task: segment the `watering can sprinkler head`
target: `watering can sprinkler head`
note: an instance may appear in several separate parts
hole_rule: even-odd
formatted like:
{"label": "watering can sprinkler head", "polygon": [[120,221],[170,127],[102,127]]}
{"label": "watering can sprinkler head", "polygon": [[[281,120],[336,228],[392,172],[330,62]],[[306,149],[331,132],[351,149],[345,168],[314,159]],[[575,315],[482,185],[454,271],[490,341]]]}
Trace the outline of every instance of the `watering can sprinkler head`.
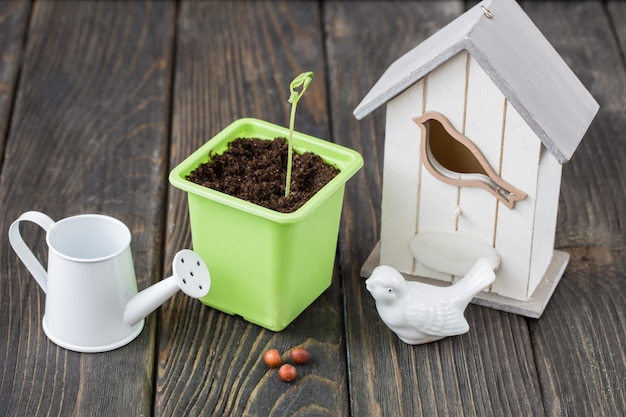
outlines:
{"label": "watering can sprinkler head", "polygon": [[200,298],[206,296],[209,291],[211,283],[210,274],[208,268],[202,258],[196,253],[189,249],[185,249],[180,251],[175,255],[172,266],[173,275],[147,288],[133,296],[127,303],[124,313],[124,322],[130,325],[134,325],[143,319],[161,305],[179,290],[181,290],[187,295],[193,298]]}

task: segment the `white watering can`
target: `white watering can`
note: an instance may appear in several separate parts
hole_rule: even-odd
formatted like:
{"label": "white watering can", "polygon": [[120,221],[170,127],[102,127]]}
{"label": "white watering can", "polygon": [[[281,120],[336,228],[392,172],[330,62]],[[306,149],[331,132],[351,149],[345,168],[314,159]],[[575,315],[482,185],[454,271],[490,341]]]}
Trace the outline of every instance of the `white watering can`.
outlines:
{"label": "white watering can", "polygon": [[[161,281],[138,293],[130,245],[131,233],[127,226],[117,219],[108,216],[93,214],[78,215],[55,222],[45,214],[33,210],[22,214],[9,228],[9,239],[12,247],[46,294],[45,311],[42,323],[45,334],[56,344],[70,350],[81,352],[104,352],[126,345],[140,334],[144,325],[144,318],[179,290],[194,298],[200,298],[208,293],[211,281],[207,266],[199,255],[190,250],[182,250],[176,254],[173,263],[173,276]],[[31,221],[47,231],[46,240],[49,249],[47,272],[42,266],[22,238],[19,228],[21,221]]]}

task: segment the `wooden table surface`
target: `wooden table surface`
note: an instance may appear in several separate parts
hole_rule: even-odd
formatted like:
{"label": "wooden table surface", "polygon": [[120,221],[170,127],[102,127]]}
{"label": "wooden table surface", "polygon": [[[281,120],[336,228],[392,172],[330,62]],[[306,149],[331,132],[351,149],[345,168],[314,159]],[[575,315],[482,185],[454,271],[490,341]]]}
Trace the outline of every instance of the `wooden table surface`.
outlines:
{"label": "wooden table surface", "polygon": [[[623,416],[626,412],[626,185],[623,166],[626,159],[626,4],[618,1],[522,2],[525,10],[602,106],[574,157],[563,169],[556,247],[571,254],[571,261],[543,316],[538,321],[473,305],[465,312],[471,328],[467,334],[420,346],[405,345],[380,320],[358,270],[379,238],[384,116],[382,108],[360,122],[351,113],[389,63],[474,5],[459,1],[258,1],[248,2],[214,1],[148,2],[13,0],[0,2],[0,227],[6,235],[0,242],[0,416],[223,416]],[[296,129],[358,150],[365,159],[365,167],[347,183],[333,285],[284,331],[275,333],[217,311],[179,293],[149,317],[141,335],[128,346],[103,354],[80,354],[59,348],[46,338],[41,327],[45,295],[9,246],[5,231],[23,211],[40,210],[57,220],[75,214],[97,212],[120,218],[133,231],[132,249],[140,290],[168,275],[174,253],[191,245],[185,193],[170,186],[166,178],[172,167],[233,120],[248,116],[288,125],[288,84],[295,75],[307,69],[317,75],[299,106]],[[307,346],[313,357],[294,383],[283,383],[262,362],[262,354],[273,346],[283,351],[297,345]],[[34,225],[21,228],[44,262],[46,255],[44,233]]]}

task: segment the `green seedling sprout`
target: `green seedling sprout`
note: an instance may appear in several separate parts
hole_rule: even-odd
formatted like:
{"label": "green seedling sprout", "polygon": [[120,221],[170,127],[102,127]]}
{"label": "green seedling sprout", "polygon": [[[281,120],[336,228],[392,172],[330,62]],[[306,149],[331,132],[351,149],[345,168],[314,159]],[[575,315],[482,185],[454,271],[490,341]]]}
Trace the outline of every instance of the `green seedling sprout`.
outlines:
{"label": "green seedling sprout", "polygon": [[312,80],[314,73],[309,71],[310,72],[305,72],[297,76],[290,84],[290,96],[287,102],[291,103],[291,109],[289,129],[288,148],[288,155],[286,179],[285,194],[287,198],[290,192],[290,187],[292,171],[292,164],[293,146],[292,142],[293,136],[295,117],[297,104],[300,99],[310,84]]}

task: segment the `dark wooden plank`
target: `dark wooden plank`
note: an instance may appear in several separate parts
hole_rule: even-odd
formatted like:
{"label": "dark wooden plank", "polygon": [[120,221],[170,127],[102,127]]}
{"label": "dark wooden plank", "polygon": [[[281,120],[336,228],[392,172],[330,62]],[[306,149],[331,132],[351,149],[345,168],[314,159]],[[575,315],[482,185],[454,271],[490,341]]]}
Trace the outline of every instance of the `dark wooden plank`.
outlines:
{"label": "dark wooden plank", "polygon": [[[8,137],[0,191],[0,228],[5,234],[11,221],[27,210],[42,210],[55,219],[80,213],[97,212],[114,216],[127,224],[133,233],[132,247],[140,289],[161,276],[164,206],[167,167],[168,117],[175,7],[171,2],[44,2],[35,2],[32,12],[15,108]],[[0,415],[152,415],[155,321],[151,318],[138,339],[121,349],[101,354],[78,354],[57,347],[44,336],[41,327],[45,296],[9,246],[4,239],[0,256],[0,294],[2,317],[0,324]],[[43,233],[37,227],[23,227],[23,233],[42,259],[46,259]]]}
{"label": "dark wooden plank", "polygon": [[612,0],[607,2],[607,10],[611,24],[611,29],[614,30],[617,36],[620,47],[622,60],[626,59],[626,57],[624,54],[626,50],[626,27],[623,23],[626,16],[626,5],[624,2]]}
{"label": "dark wooden plank", "polygon": [[525,319],[520,317],[471,305],[466,314],[471,329],[468,334],[425,345],[409,346],[400,341],[379,319],[372,299],[359,276],[359,269],[376,242],[379,231],[380,200],[384,125],[384,109],[377,110],[362,121],[356,121],[350,113],[386,68],[401,55],[462,13],[465,8],[463,2],[330,2],[326,8],[325,19],[328,32],[329,76],[332,108],[333,134],[340,142],[362,151],[365,158],[365,168],[348,187],[345,221],[341,238],[342,275],[344,285],[352,415],[436,416],[543,415],[538,378],[535,371],[532,348]]}
{"label": "dark wooden plank", "polygon": [[[180,296],[162,310],[159,343],[156,415],[248,415],[252,416],[289,415],[346,415],[348,406],[345,355],[339,282],[335,279],[332,287],[281,333],[274,333],[205,306],[195,300]],[[189,2],[181,2],[179,12],[171,158],[172,167],[236,118],[250,116],[283,125],[287,124],[289,112],[289,83],[299,72],[311,70],[317,74],[298,107],[296,129],[323,138],[329,138],[329,128],[321,24],[318,4],[311,2],[274,1],[270,2]],[[300,378],[290,384],[279,381],[275,370],[268,370],[262,359],[264,352],[273,346],[284,352],[297,345],[305,345],[311,352],[312,362],[300,368]],[[191,244],[185,193],[171,187],[168,216],[167,259],[171,258],[176,251]]]}
{"label": "dark wooden plank", "polygon": [[30,2],[26,0],[15,0],[0,2],[0,51],[2,58],[2,65],[0,65],[0,155],[2,155],[9,122],[9,116],[12,108],[16,83],[22,55],[24,36],[28,20],[30,8]]}
{"label": "dark wooden plank", "polygon": [[[626,395],[624,389],[626,378],[626,306],[623,301],[626,289],[624,224],[626,220],[626,185],[623,167],[626,156],[626,144],[623,133],[626,126],[626,75],[621,54],[607,17],[606,10],[601,2],[579,2],[566,4],[541,2],[524,4],[524,8],[599,102],[600,110],[573,158],[563,169],[560,209],[556,245],[572,254],[570,264],[542,318],[530,323],[547,416],[625,415],[626,411]],[[612,4],[610,9],[614,27],[623,27],[624,7]]]}

